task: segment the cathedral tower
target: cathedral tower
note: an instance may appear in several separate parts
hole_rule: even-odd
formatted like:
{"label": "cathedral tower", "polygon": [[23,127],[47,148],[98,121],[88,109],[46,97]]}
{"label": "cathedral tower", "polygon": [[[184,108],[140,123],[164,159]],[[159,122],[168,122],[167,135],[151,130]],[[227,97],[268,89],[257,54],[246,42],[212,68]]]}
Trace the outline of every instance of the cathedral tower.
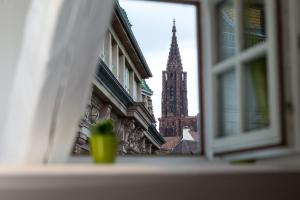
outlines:
{"label": "cathedral tower", "polygon": [[166,71],[162,71],[162,109],[161,118],[159,119],[160,125],[160,131],[161,135],[165,137],[169,137],[182,136],[182,130],[185,123],[184,120],[188,115],[187,87],[187,73],[183,71],[182,65],[181,58],[177,41],[175,21],[174,19],[172,30],[172,37],[170,49],[168,58]]}

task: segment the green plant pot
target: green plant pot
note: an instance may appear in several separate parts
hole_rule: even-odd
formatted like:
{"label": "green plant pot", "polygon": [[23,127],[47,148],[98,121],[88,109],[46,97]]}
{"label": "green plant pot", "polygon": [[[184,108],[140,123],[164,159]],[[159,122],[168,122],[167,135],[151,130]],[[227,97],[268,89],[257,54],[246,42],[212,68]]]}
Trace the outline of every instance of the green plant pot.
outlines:
{"label": "green plant pot", "polygon": [[117,139],[115,134],[101,134],[103,135],[97,134],[92,134],[92,135],[89,140],[91,149],[91,152],[93,159],[95,163],[112,163],[115,161],[117,149]]}

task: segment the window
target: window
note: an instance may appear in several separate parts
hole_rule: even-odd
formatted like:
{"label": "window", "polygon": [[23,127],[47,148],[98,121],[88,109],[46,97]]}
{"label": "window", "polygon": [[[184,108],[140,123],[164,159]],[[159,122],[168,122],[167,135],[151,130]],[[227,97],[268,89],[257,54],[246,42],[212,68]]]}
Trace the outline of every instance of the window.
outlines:
{"label": "window", "polygon": [[130,84],[129,71],[128,67],[125,67],[125,89],[129,94],[130,92]]}
{"label": "window", "polygon": [[104,42],[104,51],[103,55],[104,54],[102,58],[104,62],[105,62],[108,67],[110,66],[111,58],[111,35],[109,31],[108,32],[107,30],[106,35]]}
{"label": "window", "polygon": [[236,90],[237,89],[235,80],[236,78],[236,74],[234,70],[229,70],[229,71],[222,73],[218,78],[219,98],[219,125],[218,136],[221,137],[225,136],[234,135],[238,133],[239,118],[238,113],[239,115],[239,110],[237,105]]}
{"label": "window", "polygon": [[276,26],[276,8],[275,1],[257,0],[247,0],[243,1],[233,0],[223,0],[221,1],[212,1],[209,3],[212,8],[209,14],[210,21],[213,25],[210,30],[213,36],[210,44],[212,46],[210,66],[212,89],[213,92],[211,98],[215,100],[211,108],[213,113],[212,120],[212,128],[214,135],[212,148],[214,153],[220,153],[277,144],[281,141],[279,116],[278,79],[277,45]]}
{"label": "window", "polygon": [[136,85],[138,85],[136,80],[134,80],[133,83],[133,98],[136,102],[137,100],[138,94],[137,89],[138,91],[138,86]]}
{"label": "window", "polygon": [[116,78],[118,78],[119,74],[119,47],[116,40],[114,39],[112,42],[112,65],[111,69]]}
{"label": "window", "polygon": [[170,89],[170,100],[174,100],[175,95],[174,94],[174,87],[171,86]]}
{"label": "window", "polygon": [[235,54],[235,47],[236,45],[234,28],[236,27],[235,16],[235,9],[233,9],[233,0],[225,0],[227,1],[222,1],[216,5],[217,18],[217,25],[218,23],[217,30],[218,35],[217,39],[219,48],[217,49],[218,51],[218,60],[222,60],[232,56]]}
{"label": "window", "polygon": [[269,121],[268,98],[267,75],[266,64],[266,59],[267,58],[263,57],[245,64],[245,76],[244,85],[246,91],[245,96],[244,111],[245,109],[244,118],[245,118],[244,123],[245,131],[249,132],[249,131],[257,129],[261,129],[269,126]]}

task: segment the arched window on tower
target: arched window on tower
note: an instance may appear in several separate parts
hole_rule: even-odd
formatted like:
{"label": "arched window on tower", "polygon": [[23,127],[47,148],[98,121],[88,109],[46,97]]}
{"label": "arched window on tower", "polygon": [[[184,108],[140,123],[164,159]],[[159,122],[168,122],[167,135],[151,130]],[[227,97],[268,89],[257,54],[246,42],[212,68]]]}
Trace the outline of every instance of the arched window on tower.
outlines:
{"label": "arched window on tower", "polygon": [[170,99],[173,100],[175,95],[174,87],[172,85],[170,88]]}
{"label": "arched window on tower", "polygon": [[169,112],[173,113],[175,111],[175,107],[174,103],[170,103],[169,108]]}
{"label": "arched window on tower", "polygon": [[169,127],[168,126],[165,130],[165,136],[168,137],[175,135],[173,133],[173,128]]}

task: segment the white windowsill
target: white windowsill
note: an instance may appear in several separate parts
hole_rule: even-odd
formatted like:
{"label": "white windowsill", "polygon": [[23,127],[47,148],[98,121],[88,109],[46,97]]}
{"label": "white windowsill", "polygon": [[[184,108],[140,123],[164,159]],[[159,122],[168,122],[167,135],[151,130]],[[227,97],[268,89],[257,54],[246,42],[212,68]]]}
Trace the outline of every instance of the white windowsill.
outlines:
{"label": "white windowsill", "polygon": [[[31,166],[0,166],[0,189],[1,199],[28,199],[33,200],[37,199],[50,200],[70,199],[75,200],[89,199],[130,200],[140,199],[147,200],[163,200],[170,199],[174,200],[195,199],[203,199],[240,200],[246,193],[248,198],[245,199],[269,199],[276,200],[281,198],[280,194],[284,191],[290,191],[290,193],[286,193],[286,199],[299,199],[300,169],[289,169],[273,166],[233,165],[215,162],[209,162],[193,157],[128,157],[118,159],[116,164],[109,165],[81,164],[70,163],[63,165]],[[77,162],[92,161],[87,158],[76,157]]]}
{"label": "white windowsill", "polygon": [[160,157],[147,159],[138,157],[136,158],[132,158],[118,159],[117,163],[111,164],[74,163],[60,164],[38,165],[4,165],[0,166],[0,177],[13,176],[22,176],[24,175],[29,176],[44,175],[49,176],[53,175],[58,176],[70,176],[93,175],[97,176],[108,175],[143,175],[152,174],[177,175],[184,174],[188,175],[207,174],[237,174],[260,173],[275,173],[294,172],[296,171],[300,173],[300,166],[290,167],[271,165],[240,164],[228,164],[220,162],[211,162],[193,158],[192,157],[184,158],[185,157],[164,158]]}

